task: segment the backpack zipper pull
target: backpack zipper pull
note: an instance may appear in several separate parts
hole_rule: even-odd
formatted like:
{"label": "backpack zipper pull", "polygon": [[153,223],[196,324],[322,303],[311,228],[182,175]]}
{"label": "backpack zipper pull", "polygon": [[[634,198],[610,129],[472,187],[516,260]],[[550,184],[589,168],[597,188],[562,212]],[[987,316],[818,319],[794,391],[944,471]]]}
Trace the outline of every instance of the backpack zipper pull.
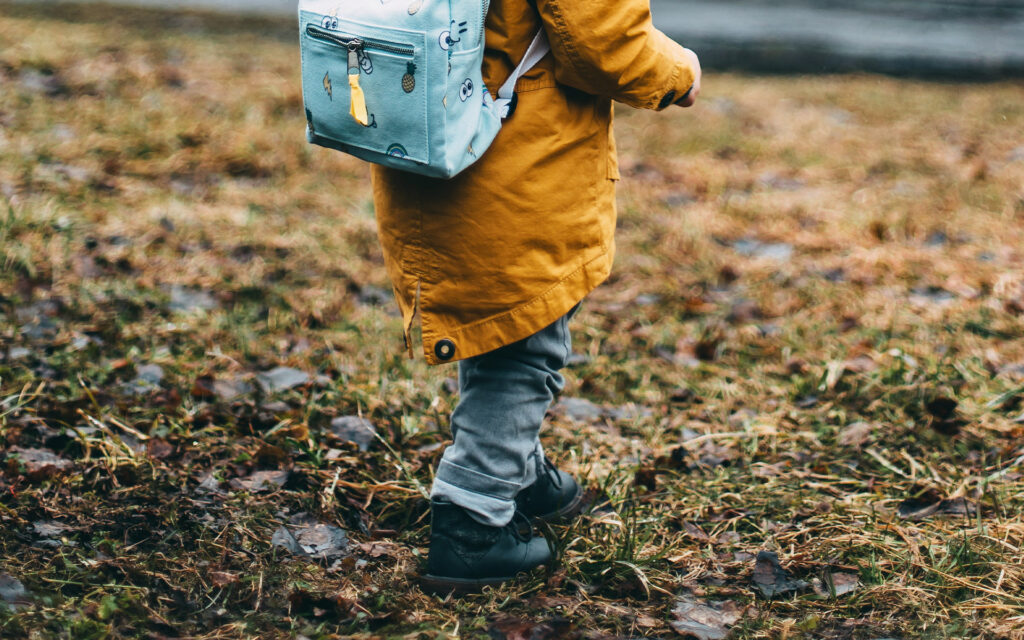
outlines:
{"label": "backpack zipper pull", "polygon": [[363,126],[369,126],[369,120],[365,100],[365,96],[359,84],[360,72],[359,52],[363,47],[363,42],[358,39],[353,39],[348,44],[348,79],[350,87],[350,112],[353,118]]}

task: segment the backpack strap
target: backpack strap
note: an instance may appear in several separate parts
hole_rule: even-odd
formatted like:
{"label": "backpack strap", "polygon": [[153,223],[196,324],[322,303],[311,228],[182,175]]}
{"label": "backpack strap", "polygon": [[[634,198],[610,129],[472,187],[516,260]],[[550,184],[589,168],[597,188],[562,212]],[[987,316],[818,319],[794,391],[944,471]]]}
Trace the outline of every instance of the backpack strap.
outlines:
{"label": "backpack strap", "polygon": [[542,26],[538,31],[519,64],[498,91],[498,97],[494,100],[502,120],[509,118],[515,110],[517,99],[515,92],[515,86],[519,78],[534,67],[550,50],[550,44]]}

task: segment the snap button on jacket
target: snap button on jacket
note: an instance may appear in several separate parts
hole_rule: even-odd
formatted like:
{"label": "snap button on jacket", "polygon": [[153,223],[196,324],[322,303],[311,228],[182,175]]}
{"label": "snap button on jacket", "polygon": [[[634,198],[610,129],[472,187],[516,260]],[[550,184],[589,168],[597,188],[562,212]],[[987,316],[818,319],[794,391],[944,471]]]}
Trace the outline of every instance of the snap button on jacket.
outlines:
{"label": "snap button on jacket", "polygon": [[450,181],[428,178],[375,165],[372,170],[376,218],[387,267],[404,320],[407,343],[417,311],[422,325],[423,353],[431,365],[480,355],[534,334],[557,320],[609,275],[614,257],[615,181],[619,178],[612,126],[612,100],[639,108],[662,109],[689,90],[695,77],[681,47],[652,26],[648,0],[492,0],[486,22],[483,78],[493,96],[521,59],[538,29],[544,27],[553,51],[517,82],[518,106],[489,149],[468,169]]}

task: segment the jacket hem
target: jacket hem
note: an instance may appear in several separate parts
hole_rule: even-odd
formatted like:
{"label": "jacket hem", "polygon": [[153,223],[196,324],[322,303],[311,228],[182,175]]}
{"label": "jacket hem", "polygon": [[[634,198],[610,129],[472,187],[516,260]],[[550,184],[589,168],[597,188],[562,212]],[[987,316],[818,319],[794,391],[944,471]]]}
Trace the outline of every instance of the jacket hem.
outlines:
{"label": "jacket hem", "polygon": [[[609,248],[579,267],[538,296],[504,313],[455,329],[444,331],[427,330],[425,316],[421,320],[424,325],[422,348],[427,362],[431,365],[445,364],[469,358],[489,352],[530,336],[550,325],[552,321],[566,314],[589,293],[604,281],[610,275],[614,254],[614,248]],[[452,340],[457,345],[454,357],[448,360],[440,360],[433,351],[434,343],[442,339]],[[487,336],[484,340],[478,336]]]}

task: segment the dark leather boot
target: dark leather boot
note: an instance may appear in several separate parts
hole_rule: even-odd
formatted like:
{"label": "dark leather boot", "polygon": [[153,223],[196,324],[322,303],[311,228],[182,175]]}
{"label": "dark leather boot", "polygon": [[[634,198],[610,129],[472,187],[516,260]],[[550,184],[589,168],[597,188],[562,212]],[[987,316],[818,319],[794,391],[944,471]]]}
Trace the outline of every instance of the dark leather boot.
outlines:
{"label": "dark leather boot", "polygon": [[518,513],[509,524],[503,527],[493,527],[476,522],[463,508],[448,502],[433,501],[431,505],[432,515],[431,536],[426,574],[421,576],[420,582],[425,590],[439,595],[473,593],[488,585],[498,585],[513,579],[519,574],[550,562],[553,558],[552,549],[545,538],[533,535],[533,531],[525,517]]}
{"label": "dark leather boot", "polygon": [[568,522],[582,511],[583,490],[572,476],[558,469],[545,457],[539,469],[536,482],[519,493],[515,498],[518,510],[531,519],[552,524]]}

